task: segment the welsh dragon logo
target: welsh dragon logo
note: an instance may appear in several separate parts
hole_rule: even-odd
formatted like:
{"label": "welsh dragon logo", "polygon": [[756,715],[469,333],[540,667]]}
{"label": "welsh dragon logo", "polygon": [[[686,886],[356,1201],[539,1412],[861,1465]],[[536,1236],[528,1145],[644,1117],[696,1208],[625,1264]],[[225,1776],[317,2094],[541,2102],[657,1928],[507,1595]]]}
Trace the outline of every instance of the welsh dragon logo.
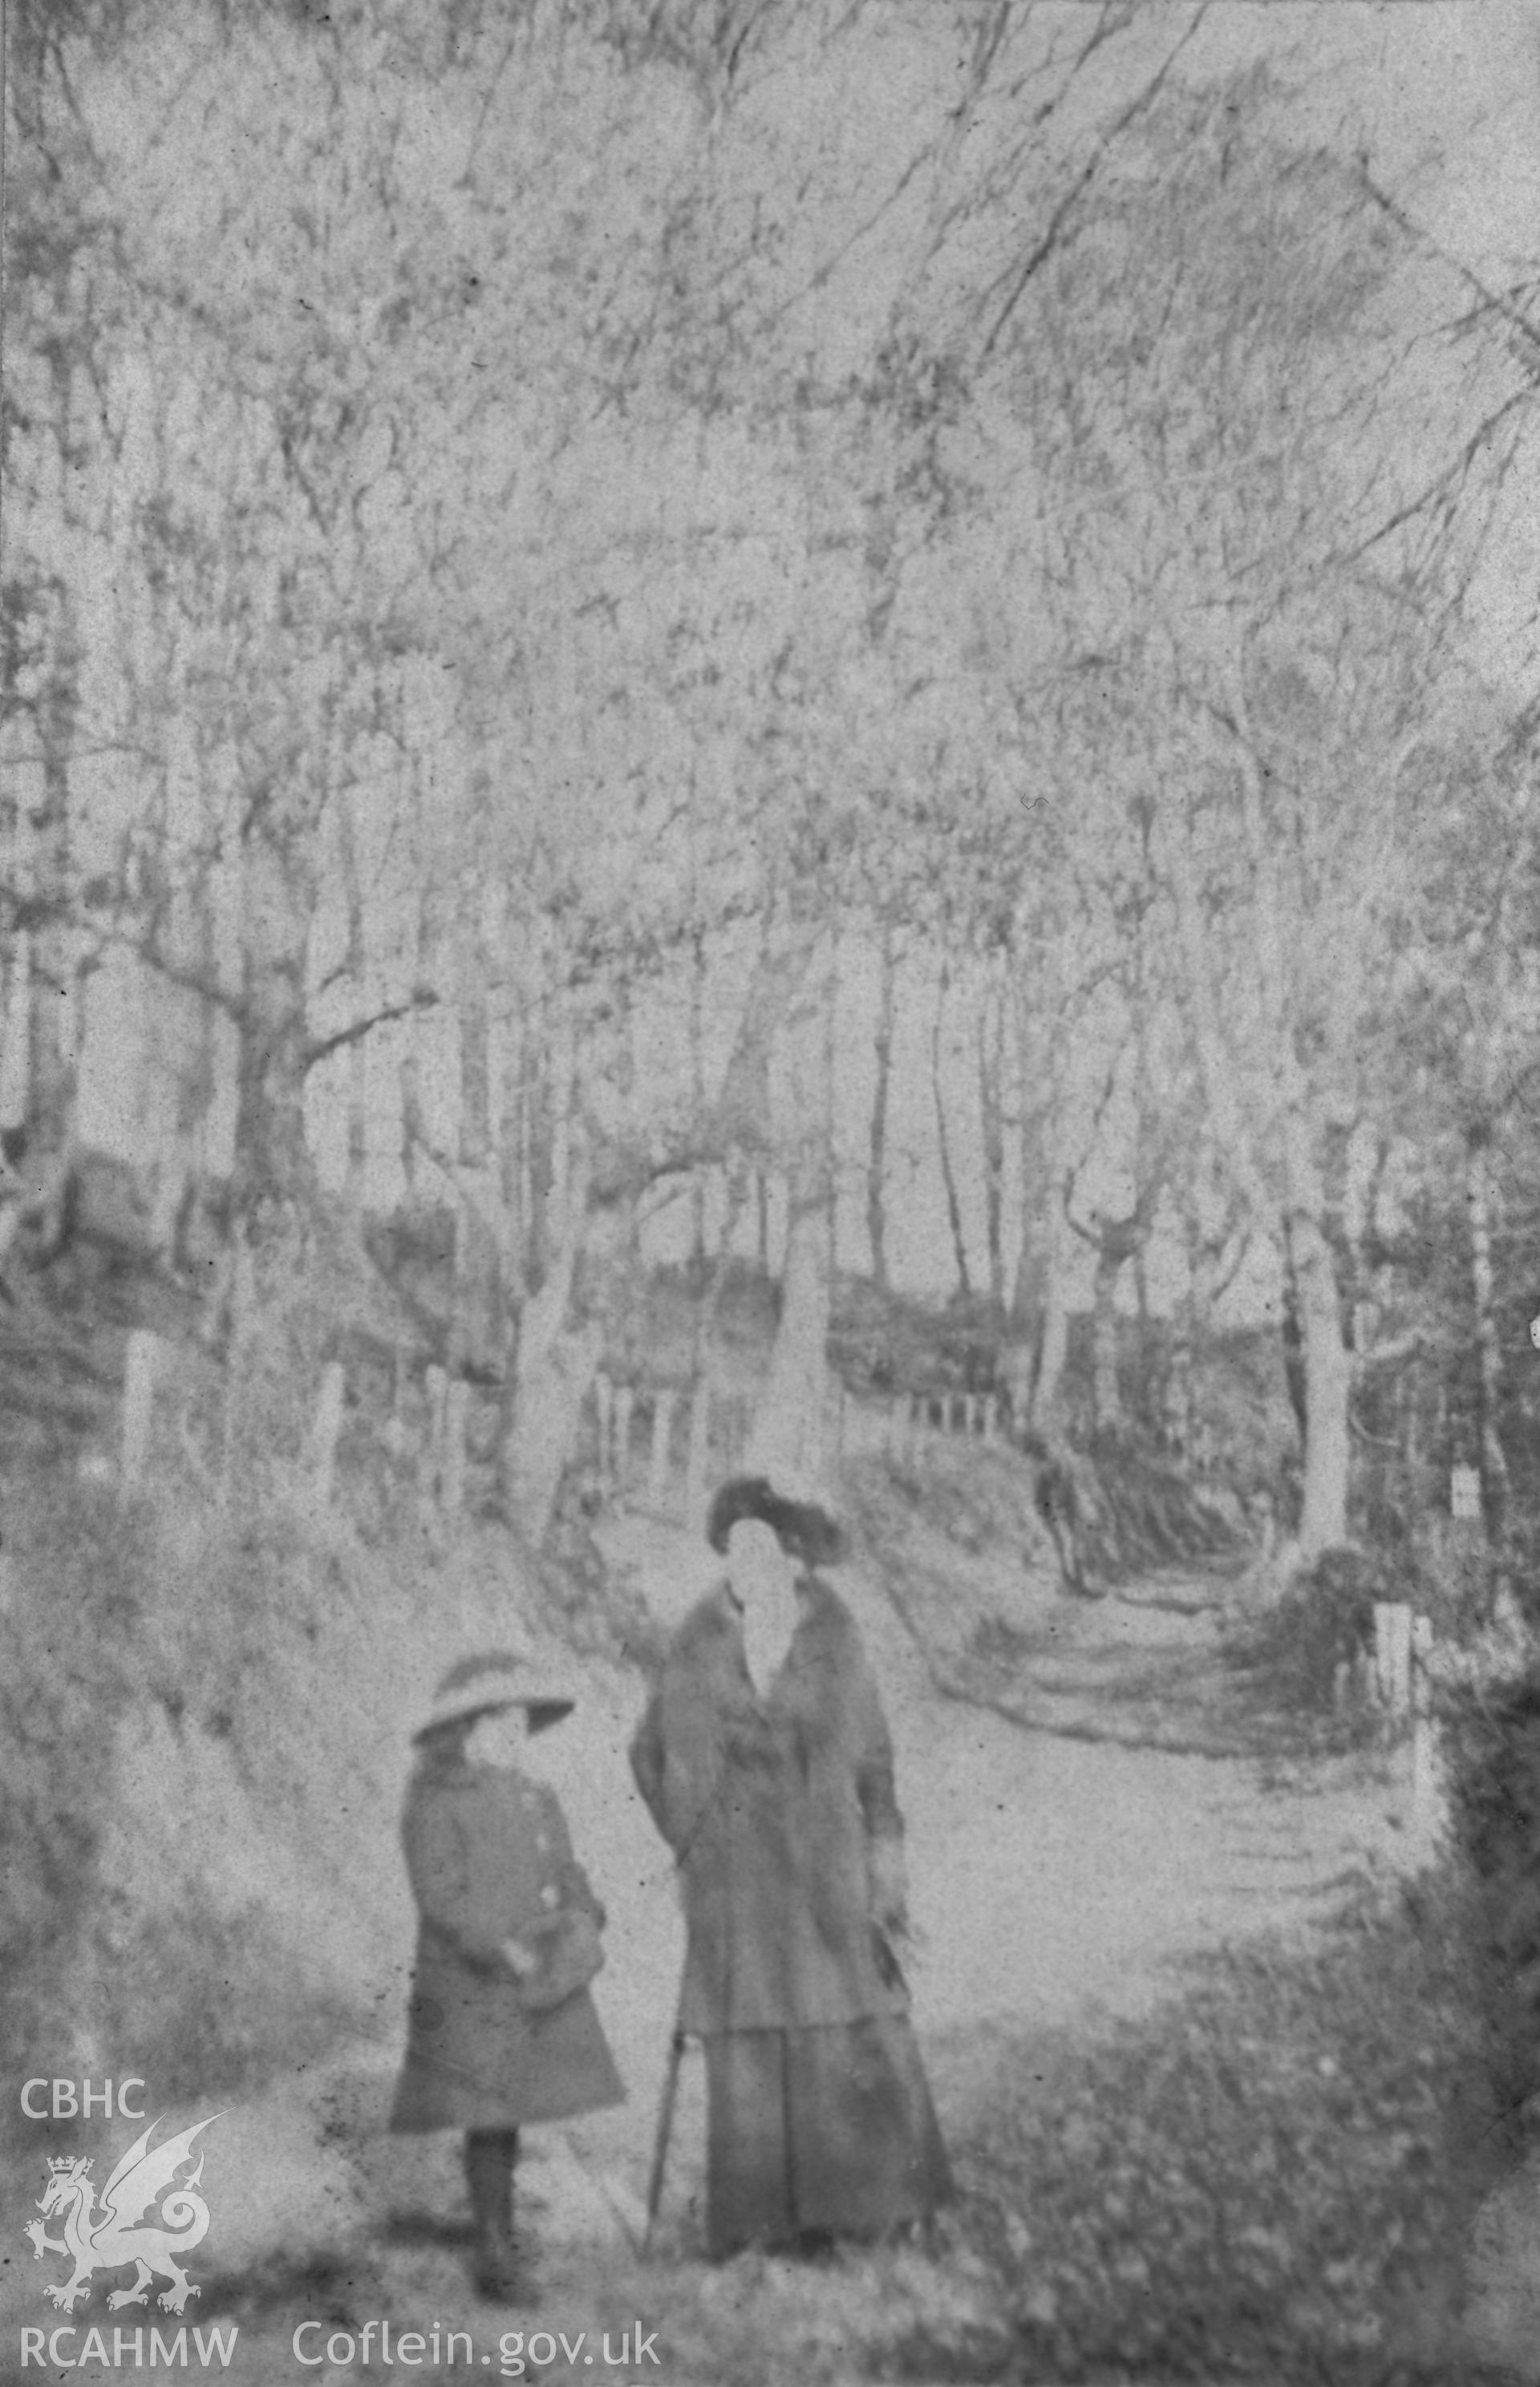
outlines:
{"label": "welsh dragon logo", "polygon": [[[191,2143],[218,2115],[171,2137],[151,2152],[148,2143],[158,2124],[153,2121],[120,2160],[102,2189],[98,2214],[95,2184],[89,2177],[91,2158],[51,2159],[47,2185],[38,2204],[44,2217],[24,2227],[36,2259],[50,2252],[69,2257],[74,2268],[64,2285],[46,2285],[44,2292],[57,2308],[68,2311],[89,2297],[93,2273],[135,2265],[134,2281],[107,2297],[108,2309],[146,2303],[151,2283],[158,2275],[170,2283],[158,2300],[162,2308],[180,2314],[199,2291],[175,2259],[199,2243],[209,2227],[209,2208],[196,2191],[204,2169],[201,2151],[189,2179],[172,2190],[175,2174],[191,2160]],[[44,2220],[55,2213],[62,2214],[63,2238],[49,2237]],[[146,2219],[159,2200],[158,2218]]]}

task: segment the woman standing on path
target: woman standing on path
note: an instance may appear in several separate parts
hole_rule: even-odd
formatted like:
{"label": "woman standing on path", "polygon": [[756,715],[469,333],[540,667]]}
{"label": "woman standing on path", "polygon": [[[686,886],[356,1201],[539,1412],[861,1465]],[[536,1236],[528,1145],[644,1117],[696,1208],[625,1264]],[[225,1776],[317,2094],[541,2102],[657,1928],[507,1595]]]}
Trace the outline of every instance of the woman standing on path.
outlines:
{"label": "woman standing on path", "polygon": [[532,2291],[519,2263],[512,2229],[512,2180],[521,2127],[620,2103],[625,2094],[586,1984],[600,1967],[604,1912],[574,1856],[565,1821],[554,1793],[525,1772],[534,1737],[572,1711],[572,1699],[537,1684],[516,1657],[497,1652],[462,1660],[447,1673],[415,1740],[420,1752],[403,1816],[403,1841],[421,1921],[407,2054],[391,2118],[394,2132],[465,2129],[465,2168],[475,2231],[475,2279],[484,2294],[505,2303]]}
{"label": "woman standing on path", "polygon": [[708,2253],[717,2260],[750,2243],[811,2250],[842,2235],[871,2240],[929,2214],[951,2195],[951,2177],[908,2016],[908,1996],[890,1944],[906,1927],[902,1820],[894,1799],[890,1732],[857,1628],[843,1602],[811,1568],[840,1555],[840,1534],[823,1509],[780,1497],[764,1479],[734,1479],[713,1502],[707,1539],[727,1560],[727,1579],[691,1611],[673,1641],[630,1754],[639,1790],[679,1866],[688,1939],[678,2031],[703,2040],[708,2087]]}

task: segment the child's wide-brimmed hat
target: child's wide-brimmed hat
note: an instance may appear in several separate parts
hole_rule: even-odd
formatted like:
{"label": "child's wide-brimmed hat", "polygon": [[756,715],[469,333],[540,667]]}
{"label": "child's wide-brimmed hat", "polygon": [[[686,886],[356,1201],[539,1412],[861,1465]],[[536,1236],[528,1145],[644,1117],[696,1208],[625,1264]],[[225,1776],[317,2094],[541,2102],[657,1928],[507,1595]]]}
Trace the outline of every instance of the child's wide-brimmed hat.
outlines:
{"label": "child's wide-brimmed hat", "polygon": [[571,1692],[551,1683],[524,1658],[508,1651],[491,1651],[465,1657],[452,1665],[437,1686],[428,1714],[413,1736],[418,1740],[447,1724],[465,1722],[517,1705],[541,1713],[542,1721],[554,1722],[576,1704]]}
{"label": "child's wide-brimmed hat", "polygon": [[707,1538],[712,1549],[726,1555],[732,1528],[744,1522],[760,1522],[771,1527],[787,1554],[805,1566],[837,1564],[845,1553],[845,1536],[836,1521],[819,1504],[794,1500],[776,1492],[766,1477],[737,1477],[725,1484],[714,1496],[707,1522]]}

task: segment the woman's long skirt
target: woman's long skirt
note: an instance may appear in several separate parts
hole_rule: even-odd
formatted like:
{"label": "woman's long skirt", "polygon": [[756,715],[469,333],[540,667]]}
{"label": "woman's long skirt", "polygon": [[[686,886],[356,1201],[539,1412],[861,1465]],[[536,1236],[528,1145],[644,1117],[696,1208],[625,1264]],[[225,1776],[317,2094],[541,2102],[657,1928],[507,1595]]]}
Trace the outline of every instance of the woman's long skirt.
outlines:
{"label": "woman's long skirt", "polygon": [[952,2175],[908,2017],[886,2014],[842,2025],[712,2034],[704,2040],[708,2093],[707,2238],[709,2256],[718,2260],[748,2245],[782,2246],[829,2237],[874,2240],[905,2222],[927,2216],[953,2195]]}

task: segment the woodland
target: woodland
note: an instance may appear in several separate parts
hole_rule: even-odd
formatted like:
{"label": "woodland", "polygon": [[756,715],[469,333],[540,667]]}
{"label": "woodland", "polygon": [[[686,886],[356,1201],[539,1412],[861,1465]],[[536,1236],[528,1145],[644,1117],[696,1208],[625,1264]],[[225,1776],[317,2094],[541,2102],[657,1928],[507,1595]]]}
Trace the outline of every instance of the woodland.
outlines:
{"label": "woodland", "polygon": [[[432,1219],[453,1280],[442,1363],[502,1383],[501,1486],[538,1544],[603,1345],[603,1280],[634,1266],[650,1209],[688,1201],[693,1265],[756,1250],[782,1282],[781,1438],[823,1367],[839,1198],[860,1217],[852,1268],[881,1292],[905,1163],[892,1129],[933,1099],[959,1296],[979,1307],[1019,1408],[1051,1419],[1061,1394],[1074,1250],[1088,1247],[1105,1352],[1156,1226],[1185,1263],[1172,1349],[1201,1347],[1243,1246],[1271,1257],[1304,1434],[1297,1529],[1307,1556],[1347,1538],[1356,1413],[1413,1469],[1477,1463],[1494,1518],[1507,1498],[1504,1366],[1524,1303],[1534,1007],[1533,697],[1471,624],[1471,587],[1511,568],[1504,494],[1527,463],[1536,347],[1523,292],[1480,288],[1353,159],[1289,142],[1287,57],[1196,87],[1181,69],[1204,11],[661,5],[129,10],[33,2],[11,17],[6,451],[6,1118],[15,1165],[6,1237],[57,1244],[62,1208],[183,1264],[188,1220],[291,1288],[322,1199],[360,1250],[366,1218]],[[108,1013],[127,1174],[79,1167],[82,1056]],[[842,972],[872,991],[863,1118],[837,1074]],[[1117,1424],[1116,1366],[1103,1359],[1100,1422]]]}
{"label": "woodland", "polygon": [[[872,0],[11,0],[6,24],[0,654],[0,1525],[21,1583],[6,1593],[11,2014],[93,2046],[128,2015],[177,2084],[261,2075],[345,1996],[319,1957],[292,2004],[276,1993],[351,1886],[322,1868],[276,1939],[182,1863],[99,1896],[112,1800],[143,1798],[155,1846],[154,1752],[229,1822],[322,1812],[299,1744],[357,1668],[356,1762],[399,1691],[371,1625],[389,1607],[425,1676],[500,1569],[523,1570],[540,1627],[626,1657],[640,1629],[590,1530],[629,1470],[685,1523],[728,1463],[838,1493],[851,1452],[936,1402],[1070,1481],[1105,1581],[1176,1550],[1281,1540],[1275,1585],[1346,1551],[1458,1638],[1507,1602],[1534,1623],[1540,1501],[1531,1318],[1540,1305],[1540,697],[1533,675],[1540,262],[1495,284],[1312,114],[1309,42],[1215,45],[1212,6]],[[261,1981],[189,2021],[185,1980]],[[123,1383],[154,1365],[152,1421],[120,1422]]]}

